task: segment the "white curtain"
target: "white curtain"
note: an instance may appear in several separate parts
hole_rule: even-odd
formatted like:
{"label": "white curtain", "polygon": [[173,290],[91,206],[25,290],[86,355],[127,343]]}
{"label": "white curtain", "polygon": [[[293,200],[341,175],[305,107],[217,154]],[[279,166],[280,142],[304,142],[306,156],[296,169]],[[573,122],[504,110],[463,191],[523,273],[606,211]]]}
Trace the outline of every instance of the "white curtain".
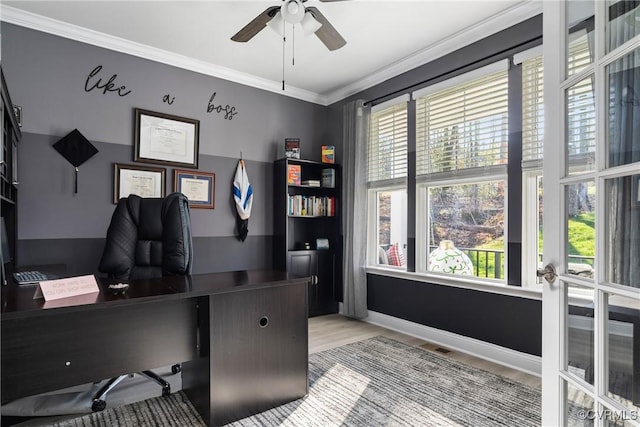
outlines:
{"label": "white curtain", "polygon": [[345,105],[343,111],[343,142],[344,146],[343,163],[343,205],[344,247],[343,280],[343,315],[355,318],[363,318],[367,316],[366,251],[367,199],[366,182],[366,156],[368,127],[370,108],[364,106],[364,101],[358,100]]}

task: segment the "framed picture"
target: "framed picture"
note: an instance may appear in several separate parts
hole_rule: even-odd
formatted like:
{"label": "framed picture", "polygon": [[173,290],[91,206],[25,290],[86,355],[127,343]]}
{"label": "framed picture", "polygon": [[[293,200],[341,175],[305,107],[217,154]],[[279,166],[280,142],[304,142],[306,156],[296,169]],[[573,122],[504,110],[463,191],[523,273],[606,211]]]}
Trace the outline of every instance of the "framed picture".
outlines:
{"label": "framed picture", "polygon": [[133,194],[143,197],[158,198],[165,196],[165,168],[145,167],[134,165],[114,163],[114,203],[117,203],[119,199]]}
{"label": "framed picture", "polygon": [[188,170],[182,170],[174,169],[174,191],[183,193],[189,200],[189,206],[193,208],[199,208],[214,209],[215,191],[215,174],[212,173]]}
{"label": "framed picture", "polygon": [[633,183],[632,188],[632,206],[635,207],[640,207],[640,175],[636,175],[632,176]]}
{"label": "framed picture", "polygon": [[197,168],[199,153],[199,120],[191,119],[139,109],[135,109],[135,116],[134,161]]}

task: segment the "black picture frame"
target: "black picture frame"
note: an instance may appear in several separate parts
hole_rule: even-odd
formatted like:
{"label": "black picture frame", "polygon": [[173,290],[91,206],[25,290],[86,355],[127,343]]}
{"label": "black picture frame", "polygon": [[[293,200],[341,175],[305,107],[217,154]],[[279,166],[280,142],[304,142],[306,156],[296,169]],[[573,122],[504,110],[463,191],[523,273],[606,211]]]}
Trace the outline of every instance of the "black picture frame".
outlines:
{"label": "black picture frame", "polygon": [[180,167],[197,168],[199,155],[199,120],[135,108],[134,162],[152,163]]}
{"label": "black picture frame", "polygon": [[114,163],[114,182],[113,203],[115,204],[122,198],[130,195],[135,194],[141,197],[152,197],[161,198],[166,196],[166,169],[157,167],[147,167],[129,164]]}

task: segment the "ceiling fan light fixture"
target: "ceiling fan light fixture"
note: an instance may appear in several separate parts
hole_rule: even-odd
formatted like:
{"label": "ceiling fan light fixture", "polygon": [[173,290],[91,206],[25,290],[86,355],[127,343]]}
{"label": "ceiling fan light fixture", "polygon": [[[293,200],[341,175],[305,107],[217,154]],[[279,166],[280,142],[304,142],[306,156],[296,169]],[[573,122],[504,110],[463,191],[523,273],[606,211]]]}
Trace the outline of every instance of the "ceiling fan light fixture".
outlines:
{"label": "ceiling fan light fixture", "polygon": [[268,28],[269,27],[281,36],[284,36],[283,28],[284,20],[282,16],[281,12],[277,12],[275,16],[267,23]]}
{"label": "ceiling fan light fixture", "polygon": [[305,15],[305,8],[300,0],[285,0],[281,7],[280,13],[285,21],[289,23],[294,24],[300,23],[303,19]]}
{"label": "ceiling fan light fixture", "polygon": [[301,26],[304,34],[307,36],[312,34],[322,27],[322,24],[316,20],[313,16],[311,12],[306,12],[301,22]]}

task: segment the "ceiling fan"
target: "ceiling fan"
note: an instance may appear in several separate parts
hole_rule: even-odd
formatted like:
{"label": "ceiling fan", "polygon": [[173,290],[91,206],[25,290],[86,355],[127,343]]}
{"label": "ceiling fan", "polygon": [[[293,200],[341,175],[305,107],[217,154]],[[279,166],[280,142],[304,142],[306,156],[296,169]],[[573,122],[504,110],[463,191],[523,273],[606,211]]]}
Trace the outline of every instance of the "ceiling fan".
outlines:
{"label": "ceiling fan", "polygon": [[[237,42],[247,42],[268,25],[283,36],[283,26],[285,23],[294,24],[300,23],[304,33],[309,34],[314,33],[325,45],[331,51],[341,48],[346,44],[345,40],[316,7],[305,7],[304,4],[308,0],[283,0],[282,6],[270,6],[256,17],[230,39]],[[343,1],[345,0],[320,0],[322,2]]]}

